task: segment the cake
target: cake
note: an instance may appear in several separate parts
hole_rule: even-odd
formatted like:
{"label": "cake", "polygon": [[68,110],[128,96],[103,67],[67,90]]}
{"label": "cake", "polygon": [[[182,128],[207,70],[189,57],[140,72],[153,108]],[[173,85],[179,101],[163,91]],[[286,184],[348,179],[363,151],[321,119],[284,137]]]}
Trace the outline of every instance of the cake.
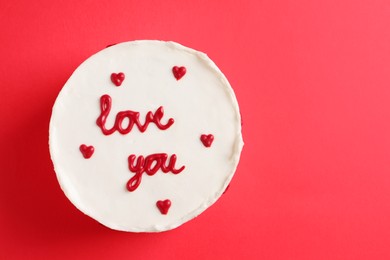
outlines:
{"label": "cake", "polygon": [[238,164],[243,144],[241,130],[241,118],[235,94],[225,76],[205,54],[172,42],[144,40],[121,43],[109,46],[89,58],[76,69],[60,92],[53,107],[49,130],[49,144],[51,157],[59,184],[67,197],[79,210],[111,229],[132,232],[158,232],[173,229],[194,218],[214,203],[228,187]]}

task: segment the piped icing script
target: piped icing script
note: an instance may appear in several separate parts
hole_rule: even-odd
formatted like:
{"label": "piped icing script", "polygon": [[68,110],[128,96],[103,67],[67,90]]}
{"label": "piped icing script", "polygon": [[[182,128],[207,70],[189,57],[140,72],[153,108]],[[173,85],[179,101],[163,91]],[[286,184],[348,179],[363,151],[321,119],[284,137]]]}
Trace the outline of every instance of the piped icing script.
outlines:
{"label": "piped icing script", "polygon": [[[139,129],[142,133],[146,131],[150,123],[154,123],[160,130],[166,130],[174,123],[174,119],[170,118],[166,124],[161,123],[162,118],[164,115],[164,111],[162,105],[153,114],[150,110],[145,117],[144,123],[141,123],[139,118],[141,113],[134,111],[130,110],[122,111],[117,114],[115,118],[115,122],[113,127],[109,129],[106,128],[106,121],[111,109],[112,103],[112,99],[108,94],[101,96],[100,101],[100,105],[101,113],[96,122],[99,127],[104,135],[110,135],[117,131],[122,134],[127,134],[131,132],[134,125]],[[128,123],[124,128],[123,121],[128,118]]]}
{"label": "piped icing script", "polygon": [[[100,97],[100,114],[96,121],[97,126],[100,128],[102,133],[107,136],[116,132],[116,131],[123,135],[129,134],[135,127],[143,134],[151,123],[156,125],[159,130],[168,130],[174,123],[174,118],[169,118],[165,123],[163,122],[164,110],[161,105],[154,113],[150,111],[145,115],[145,119],[141,122],[140,117],[140,113],[136,111],[128,110],[118,112],[115,117],[115,121],[113,127],[107,127],[106,124],[107,118],[109,117],[113,101],[110,95],[105,94]],[[152,176],[160,170],[164,173],[180,174],[185,168],[186,166],[176,167],[177,155],[173,153],[170,157],[167,153],[156,153],[145,156],[132,154],[128,158],[128,169],[135,174],[128,182],[126,186],[128,191],[133,192],[138,188],[141,182],[143,173]],[[120,86],[125,78],[124,73],[111,73],[111,80],[116,86]],[[84,158],[90,158],[93,152],[86,153],[84,144],[80,148],[83,154]],[[182,77],[186,73],[184,68],[184,74],[179,75]],[[173,69],[174,76],[177,78],[174,70]]]}

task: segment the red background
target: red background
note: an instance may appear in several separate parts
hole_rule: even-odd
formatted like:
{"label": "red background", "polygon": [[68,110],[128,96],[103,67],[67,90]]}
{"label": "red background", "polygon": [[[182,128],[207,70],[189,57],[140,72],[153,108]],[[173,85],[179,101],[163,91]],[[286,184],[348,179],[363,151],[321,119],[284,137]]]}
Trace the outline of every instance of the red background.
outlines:
{"label": "red background", "polygon": [[[239,1],[176,1],[172,0],[156,1],[8,1],[0,1],[0,80],[1,84],[0,167],[0,258],[65,259],[113,259],[118,258],[151,259],[390,259],[390,47],[390,4],[388,0],[338,0],[316,1],[311,0]],[[100,225],[77,210],[65,197],[57,182],[48,151],[48,127],[52,105],[63,84],[80,63],[109,44],[135,39],[151,39],[172,40],[208,53],[226,75],[235,90],[243,115],[245,145],[239,167],[228,191],[217,203],[196,219],[172,231],[156,234],[137,234],[112,231]]]}

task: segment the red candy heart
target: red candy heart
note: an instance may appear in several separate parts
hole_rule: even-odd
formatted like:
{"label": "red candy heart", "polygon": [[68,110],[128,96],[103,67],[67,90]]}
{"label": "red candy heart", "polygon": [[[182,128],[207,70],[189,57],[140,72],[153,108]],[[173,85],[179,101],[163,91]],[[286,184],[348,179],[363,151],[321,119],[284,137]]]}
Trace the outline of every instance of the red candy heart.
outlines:
{"label": "red candy heart", "polygon": [[211,134],[207,135],[203,134],[204,135],[201,135],[200,139],[205,147],[210,147],[214,139],[214,136]]}
{"label": "red candy heart", "polygon": [[186,73],[186,69],[183,65],[182,67],[174,66],[172,69],[173,74],[176,79],[178,80],[182,78]]}
{"label": "red candy heart", "polygon": [[111,76],[111,80],[116,86],[120,86],[124,80],[125,78],[125,74],[121,72],[119,73],[112,73]]}
{"label": "red candy heart", "polygon": [[92,146],[88,146],[84,144],[80,145],[80,150],[83,155],[85,159],[90,159],[94,152],[94,147]]}
{"label": "red candy heart", "polygon": [[156,202],[156,206],[157,206],[161,213],[161,214],[165,215],[167,214],[169,209],[171,205],[171,201],[168,199],[164,200],[160,200]]}

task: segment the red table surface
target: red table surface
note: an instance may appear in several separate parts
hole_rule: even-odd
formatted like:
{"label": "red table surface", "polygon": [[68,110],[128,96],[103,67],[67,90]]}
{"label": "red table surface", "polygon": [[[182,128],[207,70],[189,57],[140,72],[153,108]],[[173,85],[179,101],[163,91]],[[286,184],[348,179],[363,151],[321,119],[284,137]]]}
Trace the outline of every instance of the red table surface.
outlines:
{"label": "red table surface", "polygon": [[[4,1],[0,2],[1,46],[0,51],[1,113],[0,142],[0,259],[390,259],[390,2],[386,0],[347,0],[205,1],[168,0],[160,1]],[[245,145],[239,166],[228,192],[214,205],[197,218],[172,231],[155,234],[141,234],[112,231],[79,212],[64,195],[57,182],[48,151],[48,127],[52,106],[58,93],[70,75],[82,61],[109,44],[137,39],[172,40],[207,53],[227,76],[237,95],[244,121],[243,133]]]}

